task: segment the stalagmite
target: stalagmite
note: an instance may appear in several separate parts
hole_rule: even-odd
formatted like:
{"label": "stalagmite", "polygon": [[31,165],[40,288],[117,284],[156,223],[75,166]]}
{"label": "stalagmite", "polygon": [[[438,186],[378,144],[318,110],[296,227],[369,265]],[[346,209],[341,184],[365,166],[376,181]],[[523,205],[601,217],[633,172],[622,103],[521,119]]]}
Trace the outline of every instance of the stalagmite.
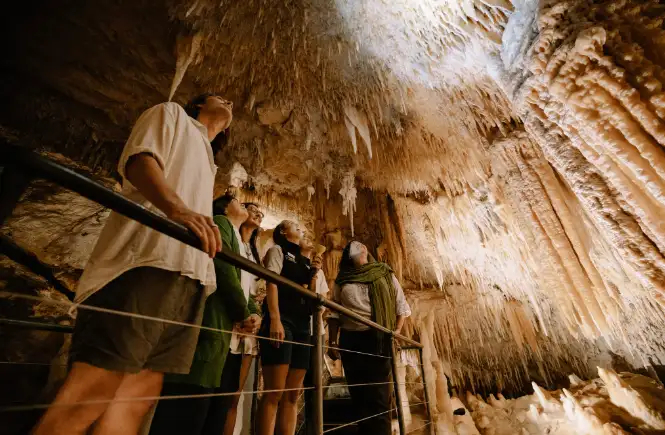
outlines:
{"label": "stalagmite", "polygon": [[651,393],[645,389],[645,386],[634,388],[612,371],[599,368],[598,371],[600,377],[605,384],[611,400],[613,404],[623,408],[635,417],[643,421],[649,429],[665,430],[665,391],[662,386],[657,384],[653,380],[646,386],[651,388]]}
{"label": "stalagmite", "polygon": [[571,374],[570,376],[569,374],[569,381],[571,385],[571,386],[575,387],[581,385],[583,381],[576,375],[575,374]]}

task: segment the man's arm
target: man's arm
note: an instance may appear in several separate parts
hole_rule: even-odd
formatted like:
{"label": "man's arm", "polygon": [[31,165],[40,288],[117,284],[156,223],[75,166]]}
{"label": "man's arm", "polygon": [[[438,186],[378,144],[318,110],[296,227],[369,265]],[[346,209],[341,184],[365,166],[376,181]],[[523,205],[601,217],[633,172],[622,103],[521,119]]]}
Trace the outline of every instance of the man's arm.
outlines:
{"label": "man's arm", "polygon": [[212,218],[194,212],[187,207],[179,196],[167,185],[162,168],[154,157],[148,153],[139,153],[130,157],[125,167],[125,175],[128,181],[149,201],[169,218],[190,228],[201,241],[203,250],[211,257],[221,250],[221,239],[219,231]]}

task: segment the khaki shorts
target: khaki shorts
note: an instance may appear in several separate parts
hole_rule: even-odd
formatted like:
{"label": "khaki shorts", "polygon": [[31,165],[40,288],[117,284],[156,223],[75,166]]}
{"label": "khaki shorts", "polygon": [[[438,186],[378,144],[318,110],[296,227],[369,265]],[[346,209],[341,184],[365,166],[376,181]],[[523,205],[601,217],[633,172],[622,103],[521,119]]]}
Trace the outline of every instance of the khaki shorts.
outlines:
{"label": "khaki shorts", "polygon": [[[176,325],[158,321],[95,311],[79,308],[71,347],[70,362],[82,362],[108,370],[133,373],[148,369],[159,372],[185,374],[189,372],[198,339],[199,328]],[[199,282],[175,272],[149,267],[141,267],[127,271],[85,300],[84,304],[147,316],[197,325],[201,324],[205,303],[205,294]]]}

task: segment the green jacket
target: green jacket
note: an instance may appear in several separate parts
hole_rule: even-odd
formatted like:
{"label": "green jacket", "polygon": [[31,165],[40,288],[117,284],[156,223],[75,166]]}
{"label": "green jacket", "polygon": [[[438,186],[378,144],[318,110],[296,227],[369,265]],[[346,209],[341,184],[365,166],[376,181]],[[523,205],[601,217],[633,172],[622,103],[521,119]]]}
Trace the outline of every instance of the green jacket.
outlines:
{"label": "green jacket", "polygon": [[[214,259],[217,288],[215,292],[207,298],[203,317],[202,326],[229,331],[233,329],[234,323],[242,321],[251,315],[259,312],[253,298],[246,299],[240,281],[241,269],[218,259]],[[226,358],[229,352],[231,334],[201,329],[195,353],[189,375],[167,375],[166,381],[193,384],[209,388],[219,388],[222,373]],[[220,230],[224,249],[239,254],[239,243],[231,222],[224,216],[215,216],[214,220]]]}

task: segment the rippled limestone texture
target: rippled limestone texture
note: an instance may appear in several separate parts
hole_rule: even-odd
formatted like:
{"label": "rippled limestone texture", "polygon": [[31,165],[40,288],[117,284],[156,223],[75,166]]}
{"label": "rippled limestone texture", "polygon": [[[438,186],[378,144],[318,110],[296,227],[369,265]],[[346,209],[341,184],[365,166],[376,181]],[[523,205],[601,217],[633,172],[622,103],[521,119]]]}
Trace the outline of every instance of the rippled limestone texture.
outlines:
{"label": "rippled limestone texture", "polygon": [[[513,243],[523,244],[509,256],[525,258],[513,271],[502,265],[505,275],[520,276],[523,296],[515,298],[532,306],[539,332],[550,336],[557,328],[565,328],[570,340],[596,342],[628,356],[635,365],[662,364],[665,356],[661,336],[665,322],[663,304],[665,271],[662,216],[664,211],[665,167],[663,109],[663,7],[656,2],[525,2],[514,9],[503,36],[499,82],[511,99],[523,126],[486,147],[491,159],[490,181],[485,187],[502,226],[507,224]],[[472,195],[445,201],[453,216],[447,219],[462,228],[466,217],[477,223],[481,234],[491,227],[488,212],[477,213],[480,208],[473,196],[484,190],[475,186]],[[485,270],[494,263],[465,257],[463,270]],[[461,253],[473,248],[460,242],[455,244]],[[444,237],[447,250],[455,235]],[[445,274],[449,267],[441,263],[438,274]],[[452,266],[461,262],[449,255]]]}
{"label": "rippled limestone texture", "polygon": [[[559,175],[565,188],[576,198],[579,216],[589,222],[591,241],[599,247],[594,263],[609,262],[608,269],[619,271],[618,276],[604,275],[606,292],[610,299],[597,301],[606,308],[611,306],[615,287],[622,293],[632,293],[635,298],[647,300],[654,312],[642,312],[644,318],[653,318],[655,312],[662,315],[665,292],[664,236],[662,218],[665,202],[665,164],[662,84],[664,80],[661,55],[665,34],[661,28],[664,16],[662,7],[655,2],[623,2],[557,2],[543,5],[534,24],[538,31],[524,55],[524,71],[513,73],[514,98],[525,127]],[[604,319],[591,313],[594,325],[602,332]],[[596,297],[604,298],[598,288],[591,273],[588,278],[594,284]]]}

